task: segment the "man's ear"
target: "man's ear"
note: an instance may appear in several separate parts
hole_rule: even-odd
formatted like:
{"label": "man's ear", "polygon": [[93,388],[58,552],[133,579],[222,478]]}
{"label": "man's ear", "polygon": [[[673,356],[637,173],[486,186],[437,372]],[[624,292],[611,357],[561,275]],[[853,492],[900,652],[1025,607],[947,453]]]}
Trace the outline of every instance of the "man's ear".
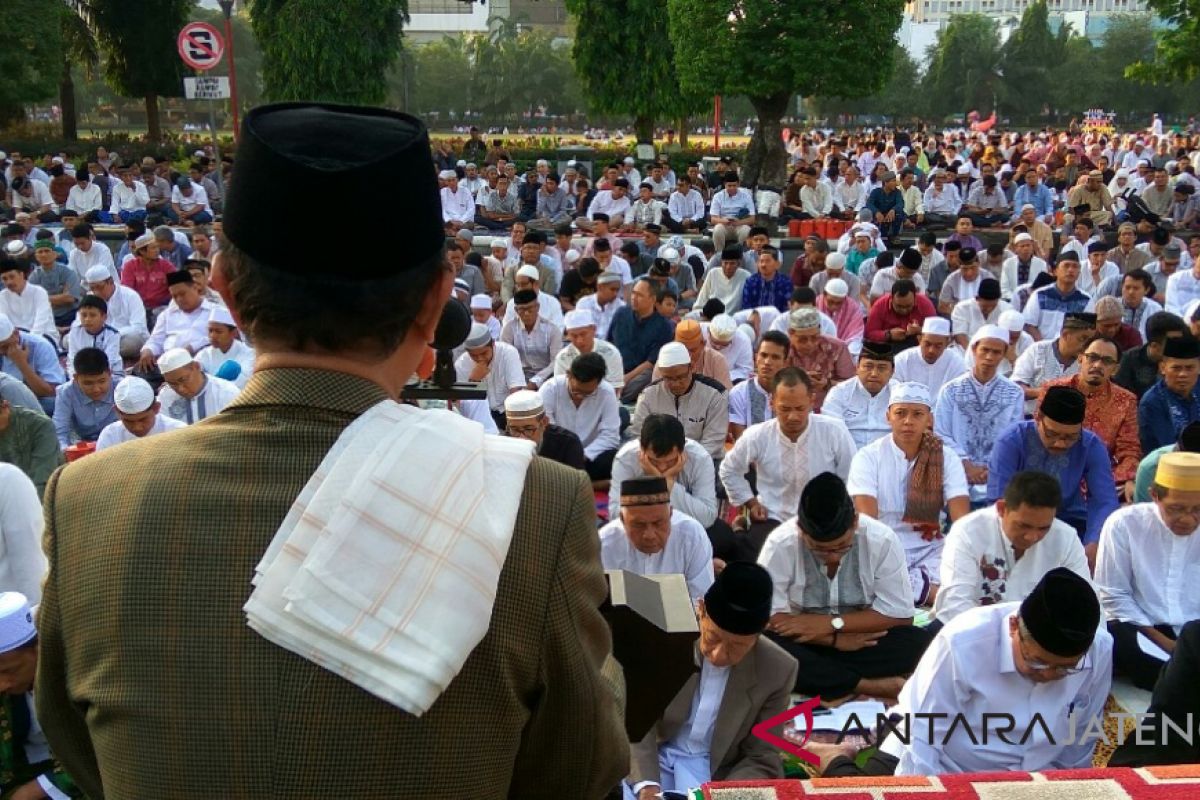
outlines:
{"label": "man's ear", "polygon": [[234,303],[228,277],[224,271],[222,253],[218,250],[213,256],[210,270],[209,283],[210,288],[217,292],[225,303],[239,329],[243,328],[238,310]]}

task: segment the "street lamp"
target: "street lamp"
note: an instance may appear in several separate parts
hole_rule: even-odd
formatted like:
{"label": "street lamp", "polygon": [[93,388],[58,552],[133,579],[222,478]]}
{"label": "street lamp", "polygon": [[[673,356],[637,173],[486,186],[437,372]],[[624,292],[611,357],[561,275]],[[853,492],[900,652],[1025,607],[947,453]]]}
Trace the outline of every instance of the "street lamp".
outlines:
{"label": "street lamp", "polygon": [[234,40],[231,22],[234,0],[218,0],[224,16],[224,29],[228,52],[229,63],[228,70],[229,75],[233,129],[233,134],[236,142],[239,131],[239,122],[238,99],[234,53]]}

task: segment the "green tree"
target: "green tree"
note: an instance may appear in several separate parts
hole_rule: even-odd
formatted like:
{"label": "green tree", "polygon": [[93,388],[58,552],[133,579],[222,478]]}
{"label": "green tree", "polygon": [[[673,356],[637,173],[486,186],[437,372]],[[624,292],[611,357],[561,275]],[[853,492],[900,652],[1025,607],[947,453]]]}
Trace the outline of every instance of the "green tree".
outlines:
{"label": "green tree", "polygon": [[0,128],[24,118],[26,105],[49,99],[55,95],[62,64],[61,7],[44,0],[5,0],[0,5],[0,30],[4,31],[4,44],[0,49]]}
{"label": "green tree", "polygon": [[78,131],[75,84],[72,70],[75,65],[81,66],[86,80],[94,78],[100,63],[100,47],[94,29],[94,20],[90,3],[86,0],[67,0],[61,9],[62,64],[59,82],[59,99],[63,138],[74,141],[78,138]]}
{"label": "green tree", "polygon": [[[235,12],[230,21],[233,37],[233,52],[236,63],[239,110],[243,116],[246,110],[260,104],[263,96],[261,83],[262,53],[250,24],[248,16],[245,12]],[[211,23],[224,33],[224,15],[221,11],[196,7],[190,19]],[[228,76],[230,64],[228,45],[226,53],[218,66],[205,74],[213,76]]]}
{"label": "green tree", "polygon": [[759,119],[745,161],[744,178],[748,184],[761,183],[782,186],[786,178],[786,157],[780,122],[795,94],[806,96],[866,96],[882,88],[888,79],[904,4],[903,0],[786,0],[668,0],[670,37],[675,47],[676,67],[683,89],[698,93],[748,96]]}
{"label": "green tree", "polygon": [[1013,32],[1003,48],[1001,61],[1005,101],[1003,105],[1006,110],[1025,117],[1040,116],[1058,78],[1058,72],[1065,54],[1065,43],[1071,29],[1064,23],[1060,28],[1060,35],[1056,36],[1050,29],[1048,8],[1045,0],[1039,0],[1024,10],[1019,27]]}
{"label": "green tree", "polygon": [[[655,119],[676,119],[701,110],[712,95],[712,87],[694,81],[690,90],[681,86],[675,67],[675,54],[683,43],[687,50],[696,47],[691,38],[700,27],[689,24],[687,37],[668,37],[668,18],[663,12],[663,0],[566,0],[567,9],[576,20],[573,57],[578,76],[589,103],[599,113],[632,116],[638,141],[652,141]],[[721,0],[714,0],[714,5],[730,5]]]}
{"label": "green tree", "polygon": [[959,14],[951,17],[949,23],[938,33],[936,43],[930,47],[928,68],[923,85],[930,115],[938,119],[950,115],[962,118],[970,111],[977,110],[985,118],[994,109],[1001,96],[1001,49],[995,20],[981,14]]}
{"label": "green tree", "polygon": [[827,97],[812,98],[812,106],[818,115],[824,116],[849,115],[881,115],[897,120],[911,120],[920,116],[923,99],[920,92],[920,76],[918,66],[903,46],[897,44],[893,50],[891,75],[886,85],[879,91],[868,97],[855,98]]}
{"label": "green tree", "polygon": [[185,68],[177,52],[177,34],[187,19],[193,5],[193,0],[141,0],[134,4],[126,0],[90,0],[97,34],[104,56],[104,73],[106,80],[117,93],[125,97],[139,97],[144,99],[149,139],[161,140],[158,97],[180,97]]}
{"label": "green tree", "polygon": [[249,7],[253,30],[262,49],[262,78],[264,95],[271,100],[328,101],[363,104],[380,104],[387,94],[387,71],[401,51],[401,25],[407,19],[407,0],[251,0]]}
{"label": "green tree", "polygon": [[1146,0],[1145,7],[1166,22],[1166,27],[1158,31],[1154,50],[1148,54],[1143,54],[1127,68],[1127,76],[1141,81],[1158,80],[1190,81],[1200,76],[1200,5],[1193,0]]}
{"label": "green tree", "polygon": [[408,92],[406,109],[417,115],[454,112],[461,113],[469,109],[471,101],[470,93],[474,76],[469,54],[470,44],[466,36],[448,36],[410,50],[411,73],[407,86]]}
{"label": "green tree", "polygon": [[1126,70],[1138,63],[1145,63],[1154,58],[1156,39],[1152,17],[1147,14],[1125,14],[1112,16],[1096,54],[1095,84],[1098,90],[1100,105],[1117,112],[1125,119],[1135,116],[1145,117],[1141,124],[1146,124],[1152,112],[1166,113],[1175,109],[1177,96],[1176,88],[1163,84],[1147,85],[1126,79]]}

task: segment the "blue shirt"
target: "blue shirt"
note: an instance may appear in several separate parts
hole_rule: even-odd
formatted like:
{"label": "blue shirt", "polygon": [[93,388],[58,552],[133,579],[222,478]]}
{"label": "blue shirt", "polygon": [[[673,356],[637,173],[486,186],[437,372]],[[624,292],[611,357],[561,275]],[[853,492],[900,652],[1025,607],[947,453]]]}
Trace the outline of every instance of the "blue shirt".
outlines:
{"label": "blue shirt", "polygon": [[[54,348],[44,337],[20,331],[19,342],[28,352],[28,361],[33,370],[44,380],[52,385],[59,385],[66,382],[66,377]],[[0,370],[20,381],[24,382],[24,378],[17,364],[6,356],[0,356]],[[39,401],[46,413],[52,414],[54,406],[54,397],[39,397]]]}
{"label": "blue shirt", "polygon": [[904,202],[903,193],[898,189],[889,194],[880,187],[876,187],[868,196],[866,207],[873,214],[879,213],[885,215],[890,211],[896,211],[896,221],[902,220],[904,216]]}
{"label": "blue shirt", "polygon": [[621,354],[624,369],[627,374],[640,364],[648,362],[652,365],[656,362],[660,348],[674,339],[674,326],[670,321],[656,312],[652,313],[644,320],[639,320],[630,306],[624,306],[615,312],[609,330],[609,339],[618,349]]}
{"label": "blue shirt", "polygon": [[82,441],[95,441],[106,426],[118,420],[114,402],[114,389],[111,383],[106,396],[97,401],[92,401],[85,395],[75,381],[57,387],[53,418],[56,434],[60,445],[64,450],[70,445],[73,433]]}
{"label": "blue shirt", "polygon": [[746,309],[755,308],[763,306],[774,306],[782,313],[788,312],[793,287],[789,276],[778,270],[772,280],[768,283],[759,272],[753,273],[746,281],[743,287],[741,308]]}
{"label": "blue shirt", "polygon": [[1046,185],[1039,181],[1038,186],[1032,192],[1028,185],[1024,184],[1017,188],[1013,201],[1014,207],[1018,214],[1023,205],[1028,203],[1033,205],[1039,218],[1052,214],[1054,210],[1054,202],[1052,193]]}
{"label": "blue shirt", "polygon": [[1167,388],[1161,377],[1140,399],[1138,407],[1138,423],[1142,452],[1147,453],[1164,446],[1175,444],[1184,427],[1200,418],[1200,381],[1186,398],[1182,398]]}
{"label": "blue shirt", "polygon": [[[1086,521],[1085,533],[1082,541],[1085,545],[1098,542],[1102,525],[1118,506],[1110,458],[1103,442],[1092,431],[1082,430],[1080,439],[1065,453],[1058,455],[1047,452],[1038,434],[1036,420],[1018,422],[1005,430],[994,443],[988,466],[987,502],[991,504],[1002,497],[1006,487],[1016,473],[1029,470],[1041,471],[1057,477],[1062,488],[1063,499],[1056,516],[1066,523],[1078,526]],[[1080,488],[1085,483],[1088,495],[1086,501]]]}

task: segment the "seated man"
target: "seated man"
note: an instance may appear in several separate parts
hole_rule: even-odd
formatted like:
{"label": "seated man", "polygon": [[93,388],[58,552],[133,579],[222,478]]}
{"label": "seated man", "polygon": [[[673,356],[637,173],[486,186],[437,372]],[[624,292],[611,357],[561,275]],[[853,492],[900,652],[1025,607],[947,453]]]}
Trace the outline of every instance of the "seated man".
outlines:
{"label": "seated man", "polygon": [[899,383],[892,388],[887,415],[891,433],[860,449],[852,460],[847,486],[857,509],[891,528],[899,538],[906,554],[912,593],[918,605],[929,605],[935,600],[938,587],[940,558],[943,546],[941,516],[945,508],[952,523],[969,512],[968,487],[964,470],[957,453],[933,433],[932,402],[924,385],[916,383]]}
{"label": "seated man", "polygon": [[67,380],[54,347],[44,337],[18,330],[4,313],[0,313],[0,371],[24,383],[37,398],[47,415],[53,412],[56,387]]}
{"label": "seated man", "polygon": [[0,584],[29,595],[35,604],[41,602],[43,582],[47,574],[47,560],[42,548],[44,525],[41,500],[33,483],[17,466],[0,462],[0,544],[3,548],[3,556],[0,560]]}
{"label": "seated man", "polygon": [[774,530],[764,544],[758,561],[769,571],[774,587],[768,637],[793,656],[799,665],[794,691],[830,702],[856,694],[895,700],[933,635],[912,625],[914,610],[903,549],[892,531],[880,522],[856,511],[841,477],[827,472],[814,477],[803,490],[795,515]]}
{"label": "seated man", "polygon": [[1138,427],[1143,452],[1148,452],[1176,441],[1184,426],[1200,420],[1200,342],[1190,335],[1165,340],[1159,365],[1160,378],[1143,396],[1138,403]]}
{"label": "seated man", "polygon": [[539,307],[539,314],[560,330],[563,323],[562,305],[557,298],[539,288],[542,284],[540,278],[539,267],[531,264],[524,264],[516,270],[514,277],[514,296],[508,300],[502,322],[506,323],[517,318],[514,301],[517,292],[530,291],[534,293]]}
{"label": "seated man", "polygon": [[700,599],[713,583],[714,577],[711,546],[703,527],[694,519],[672,508],[667,480],[663,478],[639,478],[623,481],[621,488],[620,515],[600,529],[600,558],[605,570],[624,570],[641,575],[664,574],[681,574],[686,578],[689,594],[693,602]]}
{"label": "seated man", "polygon": [[1138,641],[1142,636],[1170,655],[1182,625],[1200,617],[1200,597],[1196,584],[1196,566],[1200,557],[1200,453],[1166,453],[1159,461],[1151,493],[1153,503],[1138,503],[1114,511],[1103,527],[1095,573],[1095,581],[1114,641],[1114,664],[1118,673],[1126,675],[1137,687],[1152,690],[1157,680],[1164,661],[1146,652]]}
{"label": "seated man", "polygon": [[758,255],[757,272],[748,277],[743,285],[741,308],[752,308],[762,306],[773,306],[781,312],[787,311],[789,299],[793,289],[789,275],[779,270],[781,266],[778,249],[766,244]]}
{"label": "seated man", "polygon": [[79,277],[69,266],[57,260],[57,253],[53,239],[38,239],[34,246],[34,255],[38,265],[29,275],[29,282],[40,287],[47,293],[56,326],[67,327],[73,322],[83,291]]}
{"label": "seated man", "polygon": [[1086,556],[1073,528],[1055,517],[1061,502],[1061,491],[1056,478],[1043,472],[1026,471],[1015,474],[1004,490],[1004,496],[991,505],[973,512],[954,523],[947,535],[940,568],[940,589],[933,607],[937,620],[944,625],[972,608],[1024,599],[1048,571],[1062,565],[1086,579],[1091,578]]}
{"label": "seated man", "polygon": [[1145,345],[1122,354],[1121,362],[1114,379],[1114,383],[1132,392],[1140,399],[1160,379],[1160,364],[1165,343],[1170,338],[1182,337],[1190,332],[1188,324],[1174,314],[1159,311],[1150,316],[1146,321]]}
{"label": "seated man", "polygon": [[0,312],[6,315],[16,327],[29,333],[47,337],[57,343],[58,333],[52,308],[47,291],[29,280],[30,269],[27,262],[8,259],[0,260],[0,279],[4,288],[0,290]]}
{"label": "seated man", "polygon": [[75,441],[94,442],[105,427],[117,420],[114,404],[113,378],[108,358],[104,352],[96,348],[84,348],[75,355],[73,363],[73,380],[57,387],[53,420],[60,447],[65,450]]}
{"label": "seated man", "polygon": [[821,314],[816,308],[805,307],[790,312],[787,316],[788,336],[791,344],[790,365],[804,370],[812,385],[814,411],[820,411],[827,393],[837,384],[855,377],[855,367],[846,344],[835,338],[821,333]]}
{"label": "seated man", "polygon": [[469,229],[474,227],[476,212],[476,205],[472,193],[464,186],[460,185],[457,172],[452,169],[440,171],[438,178],[442,185],[439,191],[441,205],[442,219],[448,235],[452,235],[464,227]]}
{"label": "seated man", "polygon": [[739,246],[730,246],[723,249],[719,266],[709,269],[705,274],[694,307],[703,307],[710,299],[719,299],[724,305],[726,312],[733,314],[742,308],[743,289],[750,274],[743,266],[742,252]]}
{"label": "seated man", "polygon": [[653,370],[659,355],[660,348],[673,340],[674,333],[672,323],[656,311],[656,296],[651,281],[640,278],[632,287],[629,305],[619,307],[612,316],[607,337],[620,351],[625,372],[625,385],[621,399],[623,403],[633,403],[652,380]]}
{"label": "seated man", "polygon": [[602,357],[606,365],[605,379],[619,395],[624,383],[624,372],[621,354],[613,344],[597,337],[597,325],[594,315],[587,310],[577,309],[566,313],[564,320],[566,338],[568,343],[558,351],[553,363],[553,376],[565,375],[570,366],[579,355],[595,352]]}
{"label": "seated man", "polygon": [[63,453],[59,446],[53,422],[44,413],[11,404],[8,400],[0,400],[0,461],[15,465],[33,482],[40,499],[51,475],[64,461]]}
{"label": "seated man", "polygon": [[992,279],[986,279],[981,282],[979,291],[974,298],[959,301],[951,313],[952,336],[955,343],[964,351],[977,330],[988,324],[999,325],[1000,316],[1011,308],[1008,302],[1000,299],[999,283]]}
{"label": "seated man", "polygon": [[611,476],[612,463],[620,444],[620,424],[619,405],[613,388],[605,381],[606,365],[599,353],[589,353],[577,357],[565,375],[552,377],[538,390],[549,422],[574,433],[583,445],[585,457],[585,469],[594,483],[608,481]]}
{"label": "seated man", "polygon": [[156,312],[167,305],[172,298],[169,290],[168,277],[177,272],[176,266],[160,255],[158,244],[153,234],[145,233],[134,240],[132,257],[125,260],[121,266],[121,284],[131,289],[137,293],[146,309]]}
{"label": "seated man", "polygon": [[857,362],[856,378],[838,384],[829,393],[821,410],[823,415],[843,420],[853,439],[858,449],[891,432],[886,416],[892,387],[897,383],[893,378],[893,358],[890,346],[869,342],[864,345]]}
{"label": "seated man", "polygon": [[1079,289],[1077,283],[1080,276],[1080,263],[1075,254],[1069,251],[1060,253],[1052,271],[1054,282],[1033,291],[1022,308],[1014,299],[1014,307],[1021,308],[1026,320],[1026,331],[1036,340],[1052,340],[1056,338],[1064,326],[1064,320],[1067,314],[1083,312],[1091,303],[1091,297]]}
{"label": "seated man", "polygon": [[693,368],[691,355],[683,344],[671,341],[660,349],[656,365],[662,376],[647,387],[638,399],[629,432],[639,436],[642,423],[652,413],[666,413],[676,417],[683,423],[687,436],[702,445],[716,463],[725,456],[724,444],[728,429],[728,402],[723,386],[704,375],[697,375]]}
{"label": "seated man", "polygon": [[986,502],[990,455],[997,438],[1007,427],[1024,419],[1024,396],[1022,388],[998,372],[1009,343],[1009,332],[1000,326],[985,325],[972,336],[969,352],[972,358],[971,370],[944,385],[936,400],[934,408],[934,429],[936,434],[960,456],[969,487],[969,496],[973,506],[978,507]]}
{"label": "seated man", "polygon": [[[901,693],[895,712],[917,724],[898,723],[900,735],[889,735],[862,768],[846,757],[834,758],[824,771],[825,776],[877,775],[932,775],[972,772],[1027,771],[1089,768],[1100,730],[1081,726],[1101,715],[1111,687],[1112,637],[1100,629],[1100,605],[1088,581],[1063,566],[1048,572],[1023,601],[984,606],[964,612],[944,628],[934,640]],[[1012,733],[998,736],[991,727],[987,747],[978,743],[986,715],[1002,708],[1009,716],[1003,723]],[[975,735],[967,735],[960,720],[965,720]]]}
{"label": "seated man", "polygon": [[86,223],[80,223],[71,230],[73,247],[69,253],[68,266],[74,270],[82,281],[88,281],[87,275],[92,268],[99,266],[105,267],[109,277],[115,282],[119,282],[120,276],[114,264],[112,252],[108,246],[97,241],[93,227]]}
{"label": "seated man", "polygon": [[701,329],[711,350],[723,356],[727,364],[731,380],[735,384],[748,379],[753,371],[753,343],[750,337],[740,329],[738,324],[732,316],[726,313],[717,313],[707,322],[701,323]]}
{"label": "seated man", "polygon": [[244,388],[254,371],[255,351],[241,340],[239,332],[230,312],[225,306],[214,306],[211,311],[208,323],[209,346],[202,349],[196,354],[196,359],[206,373],[229,380],[240,389]]}
{"label": "seated man", "polygon": [[1095,314],[1082,312],[1068,312],[1056,336],[1036,342],[1017,358],[1011,377],[1024,390],[1026,414],[1033,414],[1037,406],[1043,384],[1059,378],[1074,376],[1080,371],[1081,365],[1080,357],[1086,344],[1094,336],[1096,324]]}
{"label": "seated man", "polygon": [[[830,471],[840,476],[848,475],[855,452],[854,441],[844,423],[834,418],[812,412],[812,381],[804,372],[791,366],[778,371],[774,377],[770,403],[774,418],[748,427],[719,466],[719,475],[731,505],[740,507],[748,532],[738,543],[747,558],[755,558],[768,534],[783,521],[790,518],[798,506],[801,493],[812,476]],[[745,477],[752,467],[755,471],[757,494]]]}
{"label": "seated man", "polygon": [[1090,563],[1094,563],[1101,527],[1118,505],[1108,452],[1100,438],[1083,427],[1086,411],[1086,399],[1078,390],[1064,386],[1054,386],[1047,390],[1033,419],[1017,423],[1002,432],[994,445],[988,467],[988,502],[993,503],[1003,496],[1004,489],[1017,472],[1030,470],[1046,472],[1057,478],[1063,488],[1063,499],[1057,517],[1075,529],[1084,545]]}
{"label": "seated man", "polygon": [[774,416],[770,400],[775,376],[786,364],[790,345],[785,334],[775,331],[766,331],[758,344],[753,377],[735,385],[729,393],[729,410],[730,434],[735,442],[747,428],[752,425],[771,420]]}
{"label": "seated man", "polygon": [[949,320],[934,316],[923,321],[917,347],[905,349],[895,355],[895,378],[898,383],[915,382],[925,386],[931,398],[935,398],[946,383],[967,371],[963,358],[959,350],[949,347],[951,329]]}
{"label": "seated man", "polygon": [[624,798],[640,800],[662,797],[662,790],[680,793],[713,780],[725,781],[782,778],[782,760],[770,745],[750,733],[751,729],[786,710],[796,671],[795,661],[770,641],[760,636],[770,615],[771,581],[765,570],[756,564],[738,563],[725,568],[698,604],[700,633],[698,648],[702,660],[699,674],[692,676],[672,701],[653,730],[631,748],[631,771],[626,783]]}
{"label": "seated man", "polygon": [[951,314],[956,304],[964,300],[973,298],[977,295],[983,280],[997,280],[996,275],[982,266],[975,250],[965,245],[959,250],[960,268],[949,275],[939,289],[937,308],[939,313],[947,315]]}
{"label": "seated man", "polygon": [[511,437],[533,441],[539,455],[576,469],[583,470],[586,464],[583,446],[577,434],[550,422],[546,415],[541,395],[531,390],[522,389],[508,395],[504,400],[505,418],[507,423],[506,434]]}
{"label": "seated man", "polygon": [[96,441],[96,452],[124,442],[187,427],[186,423],[161,414],[161,407],[150,384],[143,379],[135,376],[126,376],[114,388],[114,404],[118,421],[109,424],[101,432]]}
{"label": "seated man", "polygon": [[209,346],[208,325],[213,305],[202,298],[191,274],[185,271],[175,271],[167,279],[171,301],[157,318],[152,332],[143,348],[136,369],[142,373],[151,372],[156,359],[168,350],[180,348],[194,354]]}
{"label": "seated man", "polygon": [[897,280],[890,293],[881,297],[873,303],[867,317],[864,340],[891,344],[897,352],[916,345],[918,336],[923,330],[923,323],[928,318],[937,316],[937,312],[929,298],[918,292],[913,281]]}
{"label": "seated man", "polygon": [[158,396],[168,416],[190,425],[218,413],[238,395],[239,389],[232,383],[217,377],[206,375],[191,353],[181,347],[166,351],[156,362],[165,383]]}
{"label": "seated man", "polygon": [[493,340],[487,326],[478,322],[473,322],[463,346],[465,351],[455,361],[457,380],[461,382],[480,383],[487,394],[488,406],[498,428],[504,428],[504,410],[505,398],[513,392],[527,387],[519,356],[515,348],[506,343]]}
{"label": "seated man", "polygon": [[[732,386],[729,367],[724,356],[708,345],[703,334],[701,324],[694,320],[682,320],[675,327],[675,342],[683,344],[689,354],[694,374],[706,377],[718,384],[727,392]],[[661,378],[661,372],[657,367],[653,374],[655,379]]]}
{"label": "seated man", "polygon": [[500,341],[509,344],[517,350],[528,387],[535,390],[551,377],[555,358],[562,347],[562,333],[560,327],[541,315],[538,293],[530,289],[520,289],[514,295],[512,301],[516,316],[512,319],[506,319],[501,331]]}
{"label": "seated man", "polygon": [[73,376],[73,363],[76,354],[86,348],[94,348],[102,350],[108,358],[110,368],[114,377],[119,380],[124,374],[123,360],[120,351],[120,333],[108,323],[108,305],[101,297],[89,294],[81,300],[76,317],[64,339],[67,351],[68,377]]}
{"label": "seated man", "polygon": [[120,354],[123,359],[137,358],[149,335],[146,310],[140,297],[133,289],[115,282],[109,274],[109,270],[104,265],[97,265],[88,269],[84,280],[90,294],[104,300],[107,305],[107,323],[117,330],[120,337]]}
{"label": "seated man", "polygon": [[1149,502],[1152,498],[1150,492],[1160,459],[1165,453],[1178,451],[1187,452],[1200,452],[1200,422],[1194,422],[1185,426],[1176,442],[1172,444],[1157,449],[1145,455],[1139,463],[1136,475],[1134,495],[1131,502],[1140,503]]}

